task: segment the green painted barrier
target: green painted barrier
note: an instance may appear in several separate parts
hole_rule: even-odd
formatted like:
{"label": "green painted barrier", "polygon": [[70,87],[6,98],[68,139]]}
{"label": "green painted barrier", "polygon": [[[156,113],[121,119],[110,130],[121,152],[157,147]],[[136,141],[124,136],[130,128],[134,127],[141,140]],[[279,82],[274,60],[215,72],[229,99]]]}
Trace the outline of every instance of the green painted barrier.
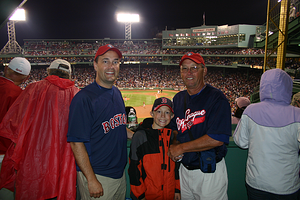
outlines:
{"label": "green painted barrier", "polygon": [[[230,138],[230,141],[227,147],[228,149],[227,155],[226,155],[225,159],[227,168],[228,176],[228,196],[229,200],[242,200],[247,199],[247,195],[245,185],[245,174],[247,155],[248,151],[246,150],[240,149],[234,142],[232,138]],[[127,185],[126,198],[130,198],[130,184],[128,174],[128,163],[125,168]],[[131,140],[127,140],[127,150],[129,156]],[[236,125],[232,125],[232,129],[234,133]]]}

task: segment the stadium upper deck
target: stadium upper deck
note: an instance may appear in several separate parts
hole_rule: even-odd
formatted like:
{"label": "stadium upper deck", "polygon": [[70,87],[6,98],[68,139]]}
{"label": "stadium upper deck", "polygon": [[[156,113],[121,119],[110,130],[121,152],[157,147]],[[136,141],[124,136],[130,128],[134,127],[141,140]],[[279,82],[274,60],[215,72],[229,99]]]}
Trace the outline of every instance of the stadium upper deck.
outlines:
{"label": "stadium upper deck", "polygon": [[[180,58],[187,52],[191,51],[200,53],[204,58],[208,66],[232,68],[243,67],[252,67],[259,68],[263,65],[264,49],[260,48],[252,48],[255,35],[257,31],[262,29],[262,26],[248,25],[238,25],[226,26],[204,26],[187,29],[167,30],[162,32],[162,38],[146,39],[133,39],[130,45],[123,43],[127,40],[121,39],[112,39],[108,38],[100,39],[24,39],[23,51],[23,56],[27,57],[33,65],[47,65],[56,58],[62,58],[67,60],[74,65],[80,64],[81,65],[92,65],[94,55],[99,46],[104,45],[109,43],[120,49],[123,55],[122,64],[148,64],[156,64],[168,66],[178,65]],[[299,69],[300,55],[288,54],[286,62],[288,68]],[[11,55],[0,55],[0,64],[8,63],[12,57]],[[276,53],[274,53],[270,62],[276,64]]]}

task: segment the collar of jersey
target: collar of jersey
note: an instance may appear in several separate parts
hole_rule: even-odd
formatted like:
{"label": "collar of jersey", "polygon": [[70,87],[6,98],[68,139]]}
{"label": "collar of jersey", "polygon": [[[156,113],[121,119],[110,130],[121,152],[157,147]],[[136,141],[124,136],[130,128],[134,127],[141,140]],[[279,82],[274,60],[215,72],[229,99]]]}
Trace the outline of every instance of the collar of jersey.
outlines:
{"label": "collar of jersey", "polygon": [[112,88],[108,89],[109,88],[105,88],[101,86],[95,81],[96,85],[102,90],[105,90],[109,92],[109,94],[113,95],[113,91]]}
{"label": "collar of jersey", "polygon": [[192,99],[199,95],[205,88],[206,87],[206,83],[203,88],[196,94],[190,96]]}

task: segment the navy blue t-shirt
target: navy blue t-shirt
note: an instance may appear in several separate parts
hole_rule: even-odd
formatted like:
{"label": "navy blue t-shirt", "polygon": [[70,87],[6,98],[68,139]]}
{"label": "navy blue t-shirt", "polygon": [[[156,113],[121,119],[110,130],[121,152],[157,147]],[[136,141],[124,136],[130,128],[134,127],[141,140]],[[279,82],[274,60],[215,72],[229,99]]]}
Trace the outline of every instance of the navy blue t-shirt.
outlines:
{"label": "navy blue t-shirt", "polygon": [[[69,117],[68,142],[84,142],[94,173],[111,178],[121,178],[123,174],[127,161],[127,142],[126,119],[126,115],[124,103],[121,93],[117,88],[113,86],[112,89],[106,89],[101,87],[95,82],[84,88],[76,94],[71,103]],[[80,170],[77,166],[78,172]]]}
{"label": "navy blue t-shirt", "polygon": [[[174,96],[173,100],[174,110],[174,115],[175,115],[171,121],[170,126],[173,130],[178,130],[177,140],[182,143],[186,142],[191,141],[189,134],[187,130],[190,129],[194,139],[196,139],[206,134],[212,138],[216,140],[221,141],[228,145],[229,141],[229,137],[231,136],[231,112],[230,105],[227,99],[223,93],[219,90],[207,84],[206,86],[199,94],[191,96],[188,94],[186,90],[178,93]],[[186,165],[192,165],[196,166],[199,165],[199,155],[195,152],[191,152],[187,153],[184,153],[184,156],[181,162]],[[225,144],[221,149],[220,155],[224,154],[225,157],[227,150]],[[186,103],[186,110],[184,110],[184,100]]]}

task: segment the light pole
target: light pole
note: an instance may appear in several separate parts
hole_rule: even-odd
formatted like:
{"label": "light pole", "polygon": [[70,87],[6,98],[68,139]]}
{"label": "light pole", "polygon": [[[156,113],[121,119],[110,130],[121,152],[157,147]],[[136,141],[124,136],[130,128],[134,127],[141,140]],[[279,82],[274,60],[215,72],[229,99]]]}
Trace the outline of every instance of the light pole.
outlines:
{"label": "light pole", "polygon": [[128,44],[128,45],[132,44],[131,37],[131,23],[134,23],[139,22],[139,14],[123,13],[118,13],[117,16],[117,21],[120,22],[125,23],[125,40],[124,44]]}
{"label": "light pole", "polygon": [[15,22],[21,21],[25,21],[26,19],[25,14],[25,10],[23,9],[17,9],[11,17],[10,17],[8,22],[7,22],[8,40],[8,41],[5,46],[1,49],[0,54],[22,54],[22,50],[21,46],[17,43],[16,39],[15,28]]}

